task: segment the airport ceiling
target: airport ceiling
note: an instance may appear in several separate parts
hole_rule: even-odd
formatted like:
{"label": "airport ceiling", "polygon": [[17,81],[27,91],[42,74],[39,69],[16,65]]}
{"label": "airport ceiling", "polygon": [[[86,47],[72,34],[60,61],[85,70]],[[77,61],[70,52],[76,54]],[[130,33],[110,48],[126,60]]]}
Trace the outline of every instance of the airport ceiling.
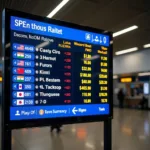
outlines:
{"label": "airport ceiling", "polygon": [[[52,18],[62,20],[79,24],[107,30],[115,32],[129,27],[136,24],[139,28],[127,33],[114,38],[114,52],[125,49],[135,47],[139,47],[139,49],[143,50],[143,45],[150,43],[150,0],[71,0]],[[1,11],[4,8],[9,8],[30,13],[37,15],[46,16],[63,0],[0,0]]]}

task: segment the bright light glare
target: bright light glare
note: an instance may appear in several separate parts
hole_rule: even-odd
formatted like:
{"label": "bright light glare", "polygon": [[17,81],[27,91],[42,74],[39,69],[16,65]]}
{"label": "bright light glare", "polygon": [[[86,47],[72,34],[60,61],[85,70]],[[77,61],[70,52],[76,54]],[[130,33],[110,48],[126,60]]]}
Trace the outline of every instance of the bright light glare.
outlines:
{"label": "bright light glare", "polygon": [[48,16],[48,18],[52,18],[61,8],[69,2],[69,0],[64,0],[51,12],[49,13],[51,14],[48,14],[47,18]]}
{"label": "bright light glare", "polygon": [[118,36],[126,33],[136,29],[139,27],[135,25],[133,26],[132,26],[128,28],[124,29],[113,34],[113,37],[117,37]]}
{"label": "bright light glare", "polygon": [[142,46],[145,48],[149,48],[150,46],[150,44],[147,44]]}
{"label": "bright light glare", "polygon": [[132,48],[124,50],[119,51],[114,54],[119,55],[131,52],[139,50],[137,49],[139,48],[135,47],[133,48]]}
{"label": "bright light glare", "polygon": [[142,73],[138,73],[138,76],[150,76],[150,72],[144,72]]}
{"label": "bright light glare", "polygon": [[7,48],[11,47],[10,46],[10,43],[8,43],[4,46]]}

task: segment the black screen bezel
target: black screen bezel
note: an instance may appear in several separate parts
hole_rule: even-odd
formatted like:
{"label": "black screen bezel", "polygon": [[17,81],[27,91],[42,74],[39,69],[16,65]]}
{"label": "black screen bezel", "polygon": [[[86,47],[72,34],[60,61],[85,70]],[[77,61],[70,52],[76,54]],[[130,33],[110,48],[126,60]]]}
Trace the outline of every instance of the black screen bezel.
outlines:
{"label": "black screen bezel", "polygon": [[3,93],[2,100],[2,118],[4,122],[4,124],[8,126],[8,128],[13,129],[23,128],[30,127],[35,127],[48,126],[52,124],[59,124],[57,123],[64,124],[82,123],[89,122],[94,122],[103,121],[113,117],[113,96],[112,73],[113,63],[112,59],[113,51],[113,44],[110,44],[109,53],[109,57],[108,55],[109,61],[109,67],[108,69],[109,73],[109,77],[108,82],[109,80],[109,87],[108,92],[109,98],[108,96],[110,107],[110,114],[106,115],[85,116],[83,117],[72,117],[56,118],[40,119],[20,120],[14,121],[16,120],[10,120],[10,105],[11,107],[10,100],[10,68],[10,50],[11,46],[8,48],[6,48],[6,44],[10,43],[10,16],[15,16],[24,18],[28,19],[37,20],[39,21],[57,25],[64,26],[77,29],[93,32],[108,35],[111,41],[113,40],[112,36],[112,32],[107,32],[106,34],[104,30],[102,30],[93,28],[79,25],[62,21],[51,19],[44,17],[33,15],[22,12],[17,11],[8,9],[3,10],[3,18],[2,31],[3,33],[2,37],[3,55],[4,59],[3,66],[3,82],[2,95]]}

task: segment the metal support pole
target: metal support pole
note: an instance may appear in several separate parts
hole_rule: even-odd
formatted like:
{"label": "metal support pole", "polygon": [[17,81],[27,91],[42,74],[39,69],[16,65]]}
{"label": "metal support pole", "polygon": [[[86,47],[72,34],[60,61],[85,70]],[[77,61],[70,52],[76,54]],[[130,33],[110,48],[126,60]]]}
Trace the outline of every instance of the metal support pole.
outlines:
{"label": "metal support pole", "polygon": [[104,150],[112,150],[112,119],[110,118],[104,121]]}
{"label": "metal support pole", "polygon": [[11,149],[12,147],[11,139],[12,137],[12,131],[11,130],[7,130],[5,127],[1,130],[3,130],[2,133],[2,141],[1,139],[2,143],[1,142],[2,146],[1,144],[2,149],[0,150],[13,150]]}

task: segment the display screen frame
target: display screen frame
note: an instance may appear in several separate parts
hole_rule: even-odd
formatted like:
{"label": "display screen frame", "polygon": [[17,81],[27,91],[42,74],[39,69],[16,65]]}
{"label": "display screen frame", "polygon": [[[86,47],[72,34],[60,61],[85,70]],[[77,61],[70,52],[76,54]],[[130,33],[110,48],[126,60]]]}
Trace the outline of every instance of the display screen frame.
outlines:
{"label": "display screen frame", "polygon": [[10,98],[10,54],[11,56],[10,50],[11,46],[7,45],[10,41],[10,35],[11,31],[10,26],[10,17],[13,16],[19,17],[27,19],[36,20],[42,22],[48,23],[61,26],[73,28],[90,32],[98,33],[109,36],[110,41],[113,41],[112,34],[112,32],[106,32],[103,30],[93,28],[89,27],[66,22],[47,18],[29,14],[22,12],[12,10],[8,9],[4,9],[6,10],[3,10],[2,25],[2,37],[3,57],[3,76],[2,97],[2,119],[5,125],[7,125],[9,129],[14,129],[30,127],[36,127],[49,126],[53,124],[69,124],[78,123],[93,122],[97,122],[106,120],[113,117],[113,86],[112,82],[113,70],[113,63],[112,59],[113,51],[113,44],[111,43],[109,47],[108,59],[110,64],[107,66],[109,66],[108,71],[109,76],[108,81],[109,85],[108,94],[110,113],[107,115],[86,116],[74,117],[52,118],[44,119],[39,119],[19,120],[10,120],[10,105],[11,107]]}

